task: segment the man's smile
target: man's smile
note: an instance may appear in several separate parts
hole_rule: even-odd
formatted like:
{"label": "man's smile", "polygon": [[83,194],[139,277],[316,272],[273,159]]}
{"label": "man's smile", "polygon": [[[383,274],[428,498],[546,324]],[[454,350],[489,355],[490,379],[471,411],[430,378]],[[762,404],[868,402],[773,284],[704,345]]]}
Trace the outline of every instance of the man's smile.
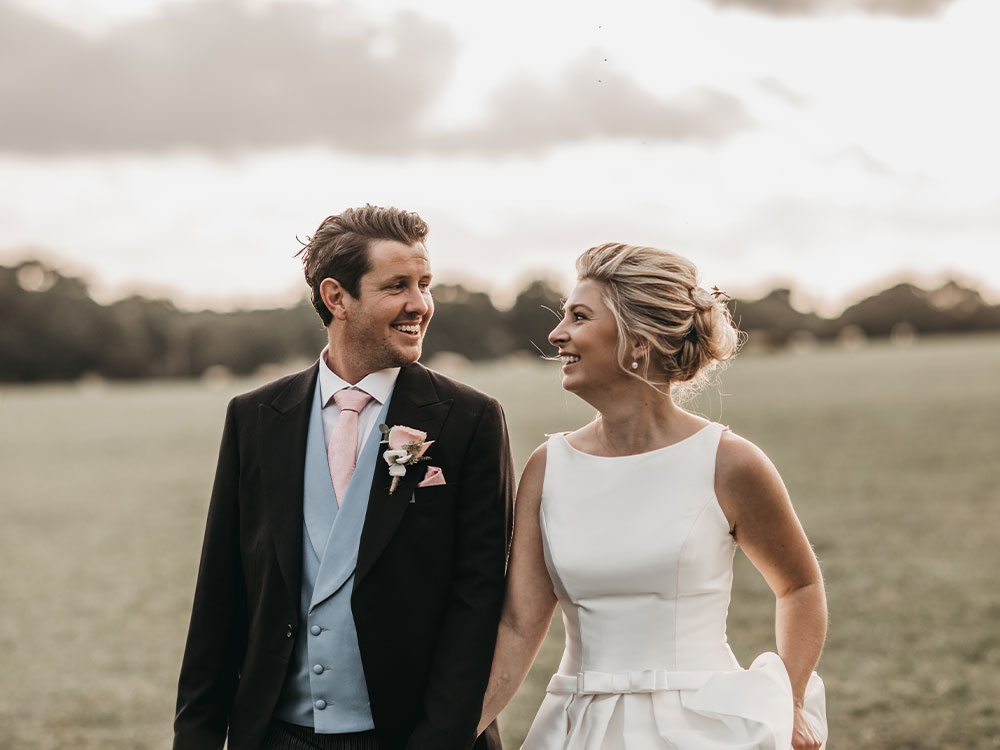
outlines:
{"label": "man's smile", "polygon": [[421,333],[421,327],[418,321],[415,323],[395,323],[391,324],[391,327],[409,336],[419,336]]}

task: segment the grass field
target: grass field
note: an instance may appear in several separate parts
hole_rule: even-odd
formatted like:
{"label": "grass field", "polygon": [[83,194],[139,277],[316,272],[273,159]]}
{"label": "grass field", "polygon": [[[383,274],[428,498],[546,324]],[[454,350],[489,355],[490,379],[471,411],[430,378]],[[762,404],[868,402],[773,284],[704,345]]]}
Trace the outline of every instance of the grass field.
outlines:
{"label": "grass field", "polygon": [[[850,351],[823,348],[797,353],[744,355],[695,406],[763,447],[781,471],[825,572],[830,605],[830,636],[819,668],[827,687],[832,749],[1000,748],[1000,545],[1000,376],[1000,338],[929,339],[905,348],[881,344]],[[177,673],[191,600],[205,512],[226,401],[253,381],[216,385],[197,383],[5,387],[0,397],[0,749],[136,750],[168,747]],[[575,427],[590,418],[591,408],[560,391],[556,364],[510,363],[465,369],[455,374],[497,396],[506,408],[518,467],[546,433]],[[761,650],[773,649],[773,596],[740,554],[728,629],[733,649],[744,664]],[[517,748],[561,652],[561,625],[557,618],[529,680],[502,718],[507,747]]]}

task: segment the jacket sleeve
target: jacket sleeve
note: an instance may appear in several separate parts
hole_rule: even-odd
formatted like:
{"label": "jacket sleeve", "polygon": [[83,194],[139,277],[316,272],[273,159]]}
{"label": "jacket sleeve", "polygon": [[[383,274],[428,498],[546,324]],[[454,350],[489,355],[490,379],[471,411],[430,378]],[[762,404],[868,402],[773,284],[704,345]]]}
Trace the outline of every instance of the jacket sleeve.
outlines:
{"label": "jacket sleeve", "polygon": [[483,411],[464,458],[456,510],[456,543],[453,580],[449,603],[439,630],[424,699],[423,718],[409,738],[406,750],[464,750],[472,747],[491,666],[504,588],[504,578],[510,539],[514,491],[513,468],[506,425],[501,407],[495,400],[490,400]]}
{"label": "jacket sleeve", "polygon": [[180,674],[174,726],[174,750],[205,750],[223,747],[226,739],[230,713],[246,648],[247,606],[240,552],[239,529],[239,487],[240,465],[236,399],[228,406],[208,515],[190,623]]}

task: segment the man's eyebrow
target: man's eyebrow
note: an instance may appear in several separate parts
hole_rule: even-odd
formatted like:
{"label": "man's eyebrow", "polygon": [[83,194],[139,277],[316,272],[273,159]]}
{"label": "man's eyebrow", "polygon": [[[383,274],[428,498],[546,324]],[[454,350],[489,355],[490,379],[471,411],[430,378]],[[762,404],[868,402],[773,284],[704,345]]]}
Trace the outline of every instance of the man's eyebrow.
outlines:
{"label": "man's eyebrow", "polygon": [[[396,283],[408,281],[413,277],[409,274],[397,274],[383,280],[381,284],[388,285]],[[419,276],[419,280],[427,280],[432,278],[433,274],[429,271]]]}

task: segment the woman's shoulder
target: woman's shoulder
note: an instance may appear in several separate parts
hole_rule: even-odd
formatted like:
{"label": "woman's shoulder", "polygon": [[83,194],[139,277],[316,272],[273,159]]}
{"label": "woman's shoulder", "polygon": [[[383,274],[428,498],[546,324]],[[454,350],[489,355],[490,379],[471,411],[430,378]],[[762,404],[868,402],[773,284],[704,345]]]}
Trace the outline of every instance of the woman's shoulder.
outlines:
{"label": "woman's shoulder", "polygon": [[761,501],[773,496],[773,491],[783,484],[776,468],[763,450],[753,442],[727,429],[723,432],[719,443],[716,461],[716,493],[724,508],[738,502],[742,504]]}
{"label": "woman's shoulder", "polygon": [[536,477],[541,478],[544,474],[547,457],[548,440],[535,447],[528,459],[521,474],[521,482],[534,479]]}
{"label": "woman's shoulder", "polygon": [[576,451],[587,453],[597,453],[599,449],[595,434],[595,422],[592,421],[574,430],[563,431],[549,434],[548,439],[541,447],[546,446],[551,442],[563,444]]}
{"label": "woman's shoulder", "polygon": [[570,431],[550,433],[546,435],[547,439],[536,447],[528,459],[521,474],[520,484],[527,483],[540,488],[545,477],[547,464],[549,460],[551,452],[555,451],[557,456],[561,453],[573,452],[576,448],[568,442],[574,436],[578,436],[590,426],[586,425],[574,431]]}
{"label": "woman's shoulder", "polygon": [[536,513],[540,501],[542,488],[545,476],[548,443],[544,442],[535,449],[528,459],[522,471],[517,489],[517,499],[515,505],[515,512],[522,516],[525,511],[525,504],[531,507],[527,510],[529,517]]}
{"label": "woman's shoulder", "polygon": [[774,471],[774,466],[764,451],[753,442],[727,429],[722,432],[719,443],[716,461],[716,472],[717,482],[732,483],[752,482]]}

